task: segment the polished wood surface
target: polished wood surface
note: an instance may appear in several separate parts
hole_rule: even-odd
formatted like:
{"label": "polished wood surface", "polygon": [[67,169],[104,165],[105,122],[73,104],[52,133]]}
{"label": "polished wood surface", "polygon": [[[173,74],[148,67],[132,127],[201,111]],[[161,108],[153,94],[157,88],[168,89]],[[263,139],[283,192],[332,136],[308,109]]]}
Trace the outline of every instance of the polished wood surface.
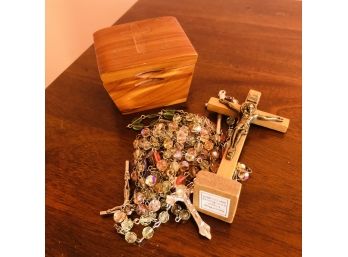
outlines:
{"label": "polished wood surface", "polygon": [[257,126],[251,128],[240,159],[253,169],[252,178],[243,186],[236,215],[232,225],[202,214],[203,219],[212,227],[212,241],[200,237],[193,219],[185,224],[177,224],[172,220],[159,228],[152,239],[139,246],[128,245],[121,236],[114,231],[112,218],[101,218],[98,212],[123,202],[123,162],[131,157],[134,132],[125,127],[136,115],[122,116],[101,84],[98,72],[93,45],[46,89],[46,256],[301,256],[301,208],[301,136],[302,132],[301,83],[301,2],[282,0],[245,0],[183,1],[139,0],[117,23],[123,23],[147,18],[170,15],[177,17],[199,55],[187,103],[179,107],[191,112],[203,114],[215,119],[214,115],[205,110],[204,104],[221,89],[226,89],[228,93],[242,101],[251,88],[262,92],[262,100],[257,108],[291,119],[291,123],[285,134]]}

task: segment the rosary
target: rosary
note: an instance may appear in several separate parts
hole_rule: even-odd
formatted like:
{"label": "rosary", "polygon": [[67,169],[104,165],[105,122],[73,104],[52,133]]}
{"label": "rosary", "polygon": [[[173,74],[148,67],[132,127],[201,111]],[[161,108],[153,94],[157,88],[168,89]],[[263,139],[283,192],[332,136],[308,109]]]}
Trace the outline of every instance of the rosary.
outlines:
{"label": "rosary", "polygon": [[[116,231],[123,236],[127,242],[140,244],[143,240],[152,238],[155,230],[163,223],[167,223],[173,214],[175,222],[185,222],[192,216],[198,227],[199,233],[206,238],[211,239],[210,226],[203,221],[190,199],[190,195],[198,189],[200,185],[195,187],[196,175],[208,173],[217,177],[224,160],[237,159],[231,178],[236,184],[247,180],[252,172],[246,165],[238,162],[238,145],[243,142],[252,122],[257,119],[271,122],[282,123],[285,119],[277,116],[257,115],[256,111],[257,103],[253,106],[244,104],[239,108],[240,114],[238,119],[228,114],[226,122],[228,126],[227,132],[223,133],[221,129],[222,114],[218,114],[217,124],[212,123],[209,118],[179,110],[163,110],[156,114],[143,115],[133,120],[127,127],[140,132],[133,142],[134,151],[131,166],[128,159],[125,163],[124,186],[124,201],[122,205],[100,212],[100,215],[113,215]],[[226,91],[220,90],[217,106],[230,109],[239,103],[236,99],[226,95]],[[143,226],[140,237],[132,229],[139,225]],[[206,210],[199,204],[198,210],[208,214],[215,210]]]}

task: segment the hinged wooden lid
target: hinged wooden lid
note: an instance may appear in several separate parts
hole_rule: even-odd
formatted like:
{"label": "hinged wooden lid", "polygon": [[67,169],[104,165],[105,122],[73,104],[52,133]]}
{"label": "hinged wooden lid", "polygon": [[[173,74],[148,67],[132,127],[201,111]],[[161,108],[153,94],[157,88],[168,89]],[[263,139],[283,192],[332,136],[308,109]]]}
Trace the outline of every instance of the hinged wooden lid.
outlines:
{"label": "hinged wooden lid", "polygon": [[125,24],[117,25],[94,32],[94,43],[99,71],[103,82],[108,82],[113,80],[116,75],[120,75],[124,78],[132,74],[128,74],[125,70],[132,69],[132,72],[148,72],[148,70],[134,69],[132,68],[147,66],[145,67],[161,68],[160,64],[176,63],[180,62],[182,66],[195,64],[197,58],[197,54],[191,43],[175,17],[159,17]]}

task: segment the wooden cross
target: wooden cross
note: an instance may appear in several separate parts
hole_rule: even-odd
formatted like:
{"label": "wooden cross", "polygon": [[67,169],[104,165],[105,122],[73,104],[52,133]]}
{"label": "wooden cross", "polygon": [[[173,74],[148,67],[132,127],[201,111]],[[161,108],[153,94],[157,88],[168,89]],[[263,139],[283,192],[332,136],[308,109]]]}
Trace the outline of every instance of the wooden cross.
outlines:
{"label": "wooden cross", "polygon": [[238,123],[235,127],[230,143],[223,155],[217,174],[206,171],[200,171],[195,179],[193,203],[197,210],[201,212],[227,222],[232,223],[237,207],[242,184],[236,180],[232,180],[232,177],[235,172],[242,149],[251,124],[254,124],[285,133],[289,125],[289,119],[258,110],[257,108],[261,95],[260,91],[250,90],[245,102],[240,104],[212,97],[207,104],[207,109],[216,113],[229,116],[235,116],[234,111],[239,112],[240,118]]}

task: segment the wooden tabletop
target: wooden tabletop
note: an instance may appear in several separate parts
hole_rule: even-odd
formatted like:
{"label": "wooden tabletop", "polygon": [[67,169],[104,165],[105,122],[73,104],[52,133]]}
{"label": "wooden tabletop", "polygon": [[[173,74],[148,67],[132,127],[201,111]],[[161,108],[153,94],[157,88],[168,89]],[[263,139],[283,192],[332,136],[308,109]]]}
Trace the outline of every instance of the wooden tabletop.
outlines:
{"label": "wooden tabletop", "polygon": [[175,223],[172,219],[157,230],[153,238],[138,246],[130,245],[114,230],[112,218],[101,218],[98,212],[123,202],[123,168],[125,160],[131,158],[134,132],[125,127],[136,115],[122,116],[104,89],[99,77],[93,46],[84,53],[46,89],[46,256],[269,256],[301,256],[301,230],[301,135],[302,131],[301,88],[301,2],[292,0],[200,0],[182,1],[140,0],[116,23],[121,23],[154,17],[171,15],[177,17],[199,55],[187,103],[179,108],[215,118],[205,110],[204,103],[221,89],[241,100],[245,99],[250,88],[263,92],[258,109],[286,117],[291,119],[289,130],[284,134],[252,125],[240,159],[253,169],[252,178],[244,184],[234,222],[229,224],[202,214],[202,218],[212,227],[212,241],[199,236],[195,223],[191,219],[187,224]]}

